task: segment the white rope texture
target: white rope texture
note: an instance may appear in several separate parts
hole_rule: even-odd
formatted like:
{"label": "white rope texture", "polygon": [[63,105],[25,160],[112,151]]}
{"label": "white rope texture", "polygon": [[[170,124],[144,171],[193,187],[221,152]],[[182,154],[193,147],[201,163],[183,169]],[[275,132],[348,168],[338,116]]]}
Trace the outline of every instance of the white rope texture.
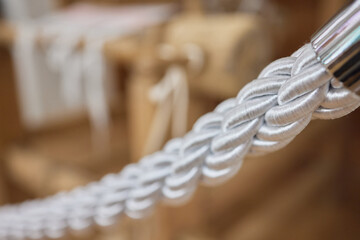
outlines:
{"label": "white rope texture", "polygon": [[102,226],[112,225],[119,216],[125,214],[133,218],[140,218],[150,213],[160,200],[172,203],[181,203],[190,198],[199,183],[213,186],[224,182],[236,173],[241,166],[244,157],[263,154],[282,148],[304,129],[311,119],[334,119],[348,114],[360,105],[360,98],[339,84],[318,61],[310,45],[305,45],[291,56],[274,61],[263,70],[258,78],[248,84],[241,90],[236,98],[226,100],[213,111],[201,117],[195,124],[192,130],[182,138],[170,140],[164,149],[142,159],[139,163],[126,166],[120,173],[107,175],[100,181],[43,199],[28,201],[21,204],[4,206],[0,210],[0,239],[22,239],[26,237],[36,239],[44,237],[55,238],[63,236],[67,230],[83,230],[95,223]]}

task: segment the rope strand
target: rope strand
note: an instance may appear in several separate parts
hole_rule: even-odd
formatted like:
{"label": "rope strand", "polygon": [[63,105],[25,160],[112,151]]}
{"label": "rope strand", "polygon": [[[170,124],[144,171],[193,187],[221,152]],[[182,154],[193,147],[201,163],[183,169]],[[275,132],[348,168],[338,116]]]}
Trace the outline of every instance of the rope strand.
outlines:
{"label": "rope strand", "polygon": [[151,213],[158,201],[164,201],[170,204],[180,204],[191,198],[199,183],[211,186],[221,184],[236,174],[241,167],[244,157],[260,155],[275,151],[285,146],[308,125],[311,119],[332,119],[347,115],[360,106],[360,98],[334,81],[331,76],[317,59],[310,45],[306,45],[290,56],[277,60],[267,66],[260,74],[258,78],[248,84],[241,90],[236,98],[228,99],[217,106],[215,110],[202,116],[194,125],[193,129],[182,138],[173,139],[168,142],[163,150],[142,158],[139,163],[126,166],[120,173],[107,175],[98,182],[94,182],[66,193],[64,192],[44,199],[28,201],[21,204],[4,206],[0,210],[0,239],[14,238],[19,239],[27,238],[38,239],[44,237],[56,238],[65,234],[66,230],[83,230],[95,223],[101,226],[113,225],[120,215],[125,214],[133,218],[141,218]]}

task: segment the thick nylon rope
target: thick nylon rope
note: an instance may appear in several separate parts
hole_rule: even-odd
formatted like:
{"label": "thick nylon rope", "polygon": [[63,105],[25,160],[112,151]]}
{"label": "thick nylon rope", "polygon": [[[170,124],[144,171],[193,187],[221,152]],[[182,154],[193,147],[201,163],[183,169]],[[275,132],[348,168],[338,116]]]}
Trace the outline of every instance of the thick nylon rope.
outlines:
{"label": "thick nylon rope", "polygon": [[200,183],[211,186],[220,184],[232,177],[240,169],[244,157],[264,154],[280,149],[286,145],[307,126],[311,119],[334,119],[348,114],[360,105],[360,97],[342,87],[326,70],[317,59],[310,45],[306,45],[290,56],[274,61],[261,72],[258,78],[246,85],[239,93],[237,97],[222,102],[214,111],[204,115],[196,122],[192,130],[182,138],[170,140],[162,150],[144,158],[139,163],[127,165],[120,173],[107,175],[100,181],[43,199],[28,201],[21,204],[4,206],[0,210],[0,239],[22,239],[26,237],[33,239],[45,237],[55,238],[63,236],[67,230],[83,230],[95,223],[102,226],[112,225],[119,216],[125,214],[133,218],[140,218],[150,213],[160,200],[172,203],[179,204],[189,199]]}

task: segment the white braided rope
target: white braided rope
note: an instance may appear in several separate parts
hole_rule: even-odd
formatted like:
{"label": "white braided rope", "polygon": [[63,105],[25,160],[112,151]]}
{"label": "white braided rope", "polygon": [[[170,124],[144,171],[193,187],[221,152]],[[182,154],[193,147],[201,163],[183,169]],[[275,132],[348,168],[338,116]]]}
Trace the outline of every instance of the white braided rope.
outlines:
{"label": "white braided rope", "polygon": [[124,213],[133,218],[140,218],[150,213],[159,200],[177,204],[182,203],[190,198],[199,183],[214,186],[227,180],[235,174],[241,166],[244,157],[265,154],[284,147],[307,126],[311,119],[334,119],[348,114],[360,106],[360,98],[343,87],[328,74],[324,67],[319,63],[310,45],[306,45],[290,56],[274,61],[263,70],[258,78],[246,85],[235,98],[222,102],[214,111],[204,115],[196,122],[192,130],[182,138],[170,140],[162,150],[144,158],[139,163],[126,166],[119,174],[109,174],[100,181],[43,199],[28,201],[21,204],[4,206],[0,210],[0,239],[20,239],[27,238],[36,239],[44,237],[56,238],[64,235],[67,229],[74,230],[83,230],[95,223],[102,226],[112,225],[118,217]]}

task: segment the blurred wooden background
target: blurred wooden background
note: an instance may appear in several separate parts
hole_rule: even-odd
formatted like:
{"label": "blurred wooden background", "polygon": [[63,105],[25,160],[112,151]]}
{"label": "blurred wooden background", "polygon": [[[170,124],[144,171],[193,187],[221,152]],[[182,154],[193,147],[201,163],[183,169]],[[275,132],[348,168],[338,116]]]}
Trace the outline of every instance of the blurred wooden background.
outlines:
{"label": "blurred wooden background", "polygon": [[[118,172],[126,164],[137,160],[146,153],[143,149],[156,106],[145,97],[149,89],[161,79],[165,63],[156,57],[156,50],[159,43],[166,43],[179,48],[183,43],[194,40],[206,50],[209,68],[205,68],[202,76],[189,80],[190,103],[188,120],[189,128],[198,117],[214,108],[221,100],[234,95],[243,85],[254,77],[264,65],[272,59],[288,55],[310,39],[312,33],[340,8],[346,1],[340,0],[292,1],[275,0],[266,2],[263,8],[255,12],[245,6],[246,14],[237,12],[238,1],[214,1],[213,5],[205,4],[201,14],[196,1],[181,1],[183,11],[170,22],[147,31],[139,36],[132,36],[107,43],[104,53],[117,68],[117,76],[119,99],[111,109],[112,126],[111,145],[107,151],[99,153],[92,151],[89,122],[86,116],[79,116],[68,121],[46,127],[39,131],[29,131],[21,124],[11,57],[11,47],[14,33],[8,23],[3,22],[0,28],[0,138],[0,203],[18,202],[30,198],[41,197],[97,179],[108,172]],[[360,111],[358,110],[344,118],[332,121],[314,121],[289,146],[275,153],[262,157],[246,159],[242,169],[233,179],[220,187],[211,189],[200,187],[191,202],[179,208],[160,206],[151,218],[140,220],[132,220],[125,217],[115,226],[109,229],[94,229],[89,235],[68,237],[64,239],[104,239],[165,240],[170,239],[187,240],[242,239],[246,240],[317,239],[335,240],[339,239],[356,240],[360,238],[360,162],[360,125]],[[207,31],[223,31],[225,37],[212,39],[199,33],[203,29]],[[243,39],[248,51],[233,54],[237,43],[229,40]],[[235,70],[227,74],[224,67],[229,59],[236,61]],[[102,4],[116,4],[134,1],[105,1],[91,1]],[[71,2],[64,0],[60,6],[65,6]],[[242,75],[241,69],[251,69]],[[215,55],[218,62],[211,60]],[[143,3],[152,1],[138,1]]]}

